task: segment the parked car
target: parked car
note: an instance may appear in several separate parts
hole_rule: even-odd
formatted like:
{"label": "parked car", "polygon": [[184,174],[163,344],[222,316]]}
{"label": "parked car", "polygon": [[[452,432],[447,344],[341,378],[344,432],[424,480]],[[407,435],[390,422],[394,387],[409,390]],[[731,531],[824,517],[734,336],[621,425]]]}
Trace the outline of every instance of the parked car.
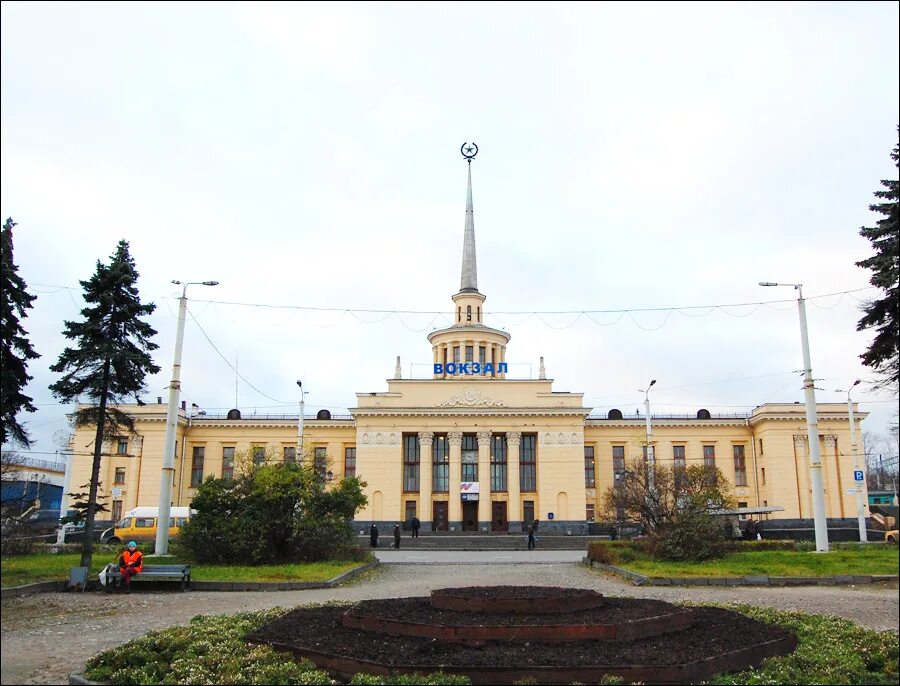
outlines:
{"label": "parked car", "polygon": [[897,544],[900,539],[900,534],[898,529],[894,529],[885,532],[885,542],[895,544]]}
{"label": "parked car", "polygon": [[[137,507],[128,512],[115,526],[104,531],[101,535],[100,543],[119,544],[132,540],[139,541],[146,541],[155,540],[157,531],[158,507]],[[184,523],[191,517],[191,511],[189,507],[172,507],[170,511],[169,526],[169,537],[176,537]]]}

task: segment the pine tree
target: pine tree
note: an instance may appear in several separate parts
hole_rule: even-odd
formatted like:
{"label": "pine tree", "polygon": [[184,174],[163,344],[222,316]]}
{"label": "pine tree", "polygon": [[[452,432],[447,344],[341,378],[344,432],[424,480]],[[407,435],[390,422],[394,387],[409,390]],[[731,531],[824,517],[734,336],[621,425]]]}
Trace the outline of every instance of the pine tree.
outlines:
{"label": "pine tree", "polygon": [[108,265],[97,262],[96,272],[89,280],[81,281],[87,306],[81,310],[82,322],[65,321],[64,336],[76,342],[75,346],[64,350],[51,371],[66,374],[49,388],[64,403],[84,398],[94,403],[75,412],[75,424],[96,426],[93,461],[85,520],[85,536],[82,550],[81,565],[90,568],[102,446],[105,436],[125,430],[133,431],[133,419],[113,406],[137,396],[143,390],[146,376],[160,371],[148,353],[159,347],[149,339],[157,332],[140,318],[155,311],[155,304],[141,304],[136,286],[138,275],[126,241],[121,240]]}
{"label": "pine tree", "polygon": [[[886,293],[883,298],[865,303],[862,308],[864,315],[858,322],[857,330],[875,328],[876,335],[867,351],[860,356],[864,365],[873,368],[881,377],[880,386],[896,388],[900,379],[900,279],[900,189],[900,179],[882,179],[881,184],[887,189],[874,192],[875,196],[887,202],[870,205],[869,210],[883,214],[884,218],[877,221],[875,227],[861,227],[860,234],[871,242],[876,253],[872,256],[855,264],[873,271],[869,282]],[[900,143],[892,151],[891,156],[900,171]]]}
{"label": "pine tree", "polygon": [[16,223],[9,217],[0,231],[0,338],[0,370],[0,443],[13,442],[26,448],[31,446],[31,440],[24,426],[17,421],[17,413],[22,412],[36,412],[31,398],[22,392],[31,377],[27,373],[27,361],[36,359],[40,356],[34,351],[20,322],[26,315],[26,310],[31,308],[35,297],[27,292],[25,282],[19,275],[13,257],[13,239],[12,230]]}

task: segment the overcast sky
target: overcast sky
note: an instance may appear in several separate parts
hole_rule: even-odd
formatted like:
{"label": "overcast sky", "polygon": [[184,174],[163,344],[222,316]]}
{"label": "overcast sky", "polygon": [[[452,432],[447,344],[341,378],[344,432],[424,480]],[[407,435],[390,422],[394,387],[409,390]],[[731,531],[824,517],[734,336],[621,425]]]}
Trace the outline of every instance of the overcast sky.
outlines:
{"label": "overcast sky", "polygon": [[[40,359],[29,364],[37,413],[23,416],[35,440],[34,455],[53,452],[67,420],[46,387],[59,377],[48,371],[66,344],[60,330],[83,307],[80,285],[124,238],[130,242],[143,300],[155,302],[159,374],[150,379],[145,400],[165,399],[172,364],[178,291],[169,281],[219,280],[218,288],[193,287],[184,348],[182,398],[214,413],[235,406],[235,376],[197,326],[255,388],[238,383],[238,406],[246,413],[296,413],[297,379],[304,379],[309,410],[353,408],[356,392],[383,391],[400,354],[404,376],[425,374],[432,357],[426,333],[450,323],[451,296],[459,287],[466,172],[458,147],[473,139],[481,148],[472,170],[480,289],[486,296],[486,323],[511,333],[507,356],[515,376],[536,375],[541,354],[557,390],[585,393],[585,406],[635,412],[652,377],[654,413],[745,412],[762,403],[802,401],[800,337],[794,290],[758,287],[761,279],[804,284],[818,402],[845,401],[834,389],[873,375],[858,363],[872,336],[855,330],[870,273],[853,265],[872,251],[857,230],[879,218],[867,209],[882,178],[897,177],[889,153],[898,140],[898,3],[323,4],[2,3],[2,216],[15,218],[15,262],[37,300],[24,323]],[[887,394],[856,388],[867,430],[884,433],[896,406]],[[779,300],[782,304],[673,312],[532,315],[534,311],[630,310]],[[445,315],[309,311],[214,304],[202,300],[326,308],[441,312]]]}

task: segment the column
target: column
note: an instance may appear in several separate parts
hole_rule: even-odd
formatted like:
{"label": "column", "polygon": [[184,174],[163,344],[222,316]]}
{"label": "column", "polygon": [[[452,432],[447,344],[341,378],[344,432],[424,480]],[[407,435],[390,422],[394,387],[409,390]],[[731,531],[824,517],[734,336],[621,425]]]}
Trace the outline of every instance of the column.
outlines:
{"label": "column", "polygon": [[[837,435],[823,435],[824,449],[822,458],[825,480],[826,496],[831,496],[826,501],[826,512],[835,512],[834,494],[836,494],[839,514],[841,518],[845,517],[844,499],[845,495],[841,473],[840,454],[837,448]],[[833,466],[834,482],[825,467],[830,462]]]}
{"label": "column", "polygon": [[492,364],[493,371],[492,376],[496,377],[497,373],[497,365],[498,361],[497,352],[497,348],[496,344],[491,344],[489,347],[490,360]]}
{"label": "column", "polygon": [[432,460],[433,432],[424,431],[418,433],[420,446],[420,492],[418,517],[423,531],[431,531],[432,513],[431,499],[432,489]]}
{"label": "column", "polygon": [[521,528],[522,517],[520,507],[520,481],[519,456],[521,437],[521,432],[507,432],[508,487],[508,505],[507,516],[510,523],[510,531],[513,531],[513,524],[519,525],[517,528]]}
{"label": "column", "polygon": [[[505,348],[501,347],[499,353],[500,351],[500,362],[506,363],[505,352]],[[505,371],[501,378],[505,378],[506,374]]]}
{"label": "column", "polygon": [[490,477],[490,450],[491,432],[487,430],[477,432],[478,448],[478,465],[479,487],[478,513],[479,529],[483,530],[486,524],[489,531],[492,518],[490,491],[491,482]]}
{"label": "column", "polygon": [[448,516],[449,526],[455,527],[458,532],[462,519],[462,514],[460,488],[461,464],[461,447],[462,431],[452,431],[448,433],[449,455],[449,473]]}
{"label": "column", "polygon": [[[433,365],[439,363],[439,346],[433,344]],[[438,374],[437,376],[433,371],[433,378],[437,378]]]}

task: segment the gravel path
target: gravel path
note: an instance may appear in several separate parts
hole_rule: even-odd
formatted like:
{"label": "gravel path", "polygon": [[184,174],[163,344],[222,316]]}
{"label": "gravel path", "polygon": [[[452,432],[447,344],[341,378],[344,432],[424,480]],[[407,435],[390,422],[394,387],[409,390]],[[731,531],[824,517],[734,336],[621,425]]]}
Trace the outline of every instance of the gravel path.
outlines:
{"label": "gravel path", "polygon": [[145,634],[149,630],[185,623],[198,614],[213,614],[262,609],[276,606],[289,607],[310,602],[425,595],[433,588],[469,585],[550,585],[590,588],[606,594],[676,601],[735,602],[843,616],[870,628],[898,630],[900,607],[896,583],[889,586],[768,588],[690,588],[636,587],[578,564],[493,564],[477,565],[384,565],[357,581],[339,588],[284,592],[137,592],[128,596],[111,596],[99,593],[44,594],[2,601],[2,684],[65,684],[69,673],[81,670],[87,657]]}

